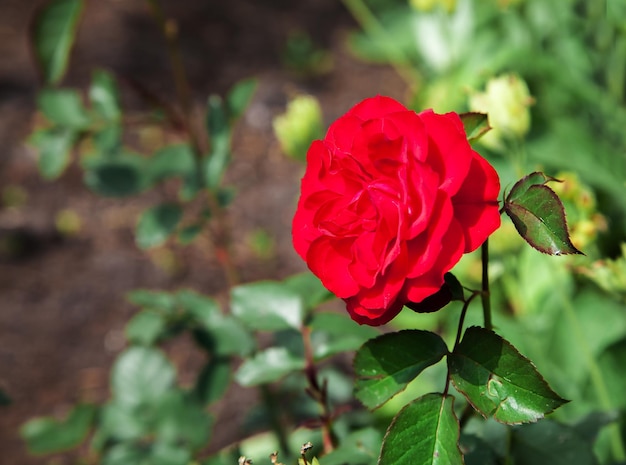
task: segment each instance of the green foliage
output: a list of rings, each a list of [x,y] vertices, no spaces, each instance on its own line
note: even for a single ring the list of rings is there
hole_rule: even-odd
[[[140,248],[145,249],[161,245],[166,241],[174,231],[182,217],[183,212],[179,205],[173,204],[162,204],[150,208],[142,213],[138,221],[136,231],[136,238],[137,244]]]
[[[513,222],[520,235],[533,247],[542,252],[553,255],[572,254],[581,254],[570,241],[566,223],[564,209],[562,204],[555,192],[544,184],[553,179],[542,173],[536,172],[523,178],[514,185],[505,202],[504,209]]]
[[[354,367],[357,378],[355,395],[367,408],[376,408],[404,389],[410,382],[426,368],[438,362],[448,351],[446,344],[439,336],[431,332],[415,330],[406,330],[401,332],[382,335],[365,343],[355,356]]]
[[[491,331],[476,326],[467,329],[462,341],[448,358],[448,363],[451,379],[455,386],[483,416],[490,417],[507,424],[516,424],[524,422],[533,422],[541,418],[566,402],[553,392],[529,360],[522,356],[514,347]]]
[[[443,396],[439,394],[428,394],[412,402],[400,411],[391,424],[384,438],[379,461],[380,465],[409,465],[431,465],[438,464],[463,465],[463,460],[458,444],[460,431],[458,422],[453,409],[454,398]]]
[[[467,111],[470,98],[497,74],[512,73],[528,84],[519,106],[533,121],[493,150],[482,136],[490,129],[486,114],[461,113],[467,139],[482,144],[508,192],[502,209],[511,219],[492,237],[490,263],[470,254],[446,279],[458,303],[433,314],[411,315],[411,328],[381,335],[377,329],[356,325],[346,314],[323,307],[333,297],[311,273],[229,286],[229,293],[214,298],[192,291],[135,290],[127,297],[138,309],[125,328],[128,346],[116,359],[111,372],[111,398],[101,406],[78,404],[64,420],[43,417],[25,424],[21,432],[32,453],[44,454],[76,447],[93,431],[89,460],[104,464],[233,465],[243,453],[264,464],[271,450],[279,450],[284,463],[295,463],[299,446],[312,440],[320,465],[429,464],[606,464],[626,461],[622,367],[626,364],[622,257],[608,260],[604,253],[618,249],[626,231],[623,191],[626,174],[625,102],[626,10],[609,1],[610,16],[600,7],[575,0],[508,2],[460,0],[426,8],[424,2],[397,0],[343,0],[363,29],[350,34],[349,45],[360,57],[393,65],[410,88],[412,108]],[[158,197],[136,220],[135,239],[140,249],[192,242],[209,230],[217,256],[232,246],[226,216],[236,191],[223,182],[233,157],[232,136],[258,85],[254,78],[236,82],[226,94],[208,96],[204,127],[195,132],[190,117],[166,107],[159,129],[176,131],[178,141],[145,154],[132,147],[117,81],[111,73],[96,69],[87,91],[55,87],[65,74],[83,6],[82,1],[58,0],[45,3],[33,21],[33,50],[46,84],[36,97],[42,122],[28,139],[38,152],[39,171],[45,179],[57,179],[76,160],[88,188],[103,197],[129,197],[154,189],[149,198]],[[209,458],[202,452],[209,444],[215,419],[207,412],[226,395],[233,380],[245,388],[258,389],[261,404],[250,410],[239,446]],[[280,142],[291,155],[302,158],[311,140],[320,136],[321,110],[312,100],[302,100],[274,125]],[[307,76],[325,72],[332,60],[304,34],[290,36],[283,57],[289,68]],[[169,351],[178,337],[192,343],[201,358],[196,371],[180,377]],[[553,177],[539,171],[575,170],[590,187],[567,192],[566,183],[547,188]],[[493,308],[495,326],[505,339],[492,331],[485,302],[483,327],[472,303],[479,296]],[[552,255],[579,254],[578,247],[590,257],[545,257],[515,242],[514,227],[534,248]],[[550,418],[531,425],[509,426],[536,421],[566,403],[538,373],[545,373],[556,390],[572,400]],[[355,397],[374,413],[354,406],[348,360],[354,351]],[[595,229],[583,248],[578,243],[590,221]],[[600,236],[602,220],[610,224],[610,236]],[[457,339],[451,353],[444,341]],[[421,395],[442,386],[444,392]],[[463,395],[454,400],[452,386]],[[227,279],[236,283],[236,269]],[[406,405],[396,416],[396,405]]]
[[[477,140],[491,129],[489,123],[487,115],[482,113],[470,112],[468,113],[464,113],[460,115],[466,134],[468,141],[471,142]]]
[[[49,84],[56,84],[61,80],[67,68],[70,52],[75,40],[76,32],[83,7],[83,0],[53,0],[46,3],[38,12],[35,18],[32,37],[33,46],[40,70],[45,82]]]
[[[233,289],[231,295],[232,303],[231,307],[234,315],[248,327],[255,330],[274,331],[292,328],[299,329],[302,325],[305,315],[305,304],[300,294],[282,283],[270,281],[264,281],[238,286]]]
[[[30,421],[23,425],[20,432],[22,437],[26,441],[29,451],[35,454],[47,454],[69,449],[81,444],[89,432],[93,423],[97,410],[95,406],[87,404],[78,404],[70,411],[65,419],[61,421],[53,418],[38,418]]]

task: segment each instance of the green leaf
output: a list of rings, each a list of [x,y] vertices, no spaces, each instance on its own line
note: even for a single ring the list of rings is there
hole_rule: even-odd
[[[136,229],[136,243],[142,249],[147,249],[161,245],[166,242],[169,237],[175,230],[182,216],[182,210],[180,206],[175,204],[162,204],[151,208],[144,211],[139,218]]]
[[[156,343],[163,334],[167,327],[166,321],[162,314],[151,310],[145,310],[136,314],[126,325],[125,332],[127,338],[132,344],[148,345],[152,345]]]
[[[491,417],[505,424],[516,424],[535,421],[567,402],[552,391],[531,362],[520,354],[510,343],[491,331],[478,327],[470,327],[466,331],[462,341],[448,358],[448,365],[451,379],[455,386],[484,417]]]
[[[178,241],[181,245],[187,245],[193,242],[199,235],[204,229],[201,224],[192,224],[185,227],[180,230],[177,237]]]
[[[155,430],[155,438],[158,443],[183,446],[187,449],[196,450],[208,444],[212,422],[212,418],[208,416],[201,405],[191,397],[185,395],[180,391],[174,391],[159,404],[155,412],[156,421]]]
[[[21,428],[20,433],[22,437],[26,442],[29,451],[34,454],[45,454],[57,452],[73,448],[82,443],[89,431],[93,423],[96,412],[96,406],[84,404],[79,404],[72,409],[65,420],[60,421],[51,417],[33,419],[24,424]]]
[[[41,91],[38,95],[38,107],[46,118],[57,125],[78,130],[82,130],[89,126],[90,120],[81,98],[78,92],[72,89],[52,89],[48,88]]]
[[[372,465],[376,463],[382,441],[382,434],[378,429],[371,427],[351,432],[346,438],[341,439],[339,446],[331,452],[320,458],[320,465],[343,465],[347,464],[354,465]]]
[[[101,441],[105,443],[109,441],[127,441],[139,439],[149,434],[154,421],[153,416],[153,409],[142,409],[112,401],[102,407],[99,423],[100,428],[97,433],[96,442]]]
[[[196,169],[196,164],[193,152],[191,148],[188,144],[174,144],[162,148],[153,154],[153,156],[148,160],[147,165],[148,174],[153,183],[157,183],[167,178],[180,176],[182,177],[194,174],[197,176]]]
[[[145,404],[153,404],[162,398],[171,388],[174,384],[175,378],[175,370],[167,358],[157,349],[145,347],[131,347],[121,354],[112,368],[111,387],[114,399],[121,405],[134,406]]]
[[[312,310],[316,308],[321,304],[333,298],[334,296],[331,292],[327,290],[316,276],[309,272],[304,272],[288,277],[283,281],[285,286],[297,293],[302,299],[304,305],[307,310]]]
[[[77,133],[71,129],[56,127],[35,131],[29,140],[39,151],[38,162],[39,171],[43,178],[50,180],[58,178],[65,170],[69,164],[71,151],[73,146],[77,139]]]
[[[194,390],[195,393],[202,404],[209,405],[218,400],[225,394],[230,383],[231,375],[231,360],[228,358],[214,357],[204,366],[198,377]]]
[[[76,37],[76,31],[83,7],[83,0],[54,0],[47,3],[36,15],[33,27],[34,52],[45,82],[49,84],[56,84],[62,78],[67,68],[70,52]]]
[[[477,140],[490,130],[492,129],[489,125],[489,123],[487,114],[472,112],[467,112],[459,115],[463,124],[468,141],[471,142]]]
[[[552,421],[548,419],[534,424],[525,425],[514,429],[511,441],[511,454],[516,465],[597,465],[597,460],[594,455],[592,445],[577,434],[573,428]]]
[[[477,436],[463,434],[461,436],[460,447],[463,453],[465,465],[498,465],[499,461],[498,457],[488,442]]]
[[[208,101],[206,124],[210,139],[211,148],[208,156],[203,159],[204,163],[204,177],[207,187],[214,190],[220,185],[224,173],[230,161],[230,129],[223,101],[219,96],[212,95]]]
[[[343,352],[356,350],[363,345],[364,342],[379,335],[379,331],[369,326],[356,324],[350,317],[344,314],[324,312],[316,312],[310,324],[312,331],[311,338],[315,360],[319,360]]]
[[[121,112],[119,104],[119,94],[117,84],[114,77],[109,73],[102,70],[98,70],[94,72],[91,85],[89,89],[89,96],[93,108],[100,117],[109,122],[118,122],[121,118]]]
[[[231,120],[238,119],[243,113],[247,107],[258,85],[258,80],[253,78],[240,80],[231,88],[226,98],[226,104],[228,115]]]
[[[253,351],[256,346],[254,338],[241,324],[238,320],[230,316],[226,316],[221,314],[217,314],[202,322],[203,326],[209,329],[201,329],[194,332],[194,336],[199,344],[206,349],[209,353],[222,356],[231,355],[247,356]]]
[[[623,373],[623,369],[626,365],[626,339],[622,339],[606,348],[599,356],[597,362],[607,388],[609,397],[610,397],[614,406],[617,407],[626,408],[626,400],[623,395],[626,390],[626,380]]]
[[[554,178],[547,175],[541,172],[533,172],[516,182],[514,186],[507,196],[507,202],[514,202],[522,199],[530,187],[544,185],[548,182],[553,181],[559,181]]]
[[[302,370],[305,366],[305,362],[303,358],[297,357],[292,354],[284,347],[272,347],[258,353],[251,359],[246,360],[239,368],[235,375],[235,379],[241,386],[248,387],[273,382],[296,370]]]
[[[110,123],[103,127],[91,133],[92,137],[93,145],[98,155],[103,158],[114,158],[116,154],[120,151],[122,144],[122,128],[119,122],[117,123]]]
[[[150,445],[129,443],[122,443],[116,444],[109,448],[102,459],[102,465],[188,465],[192,458],[189,450],[175,445],[158,442]]]
[[[404,390],[408,384],[426,368],[438,362],[448,352],[445,342],[436,334],[431,332],[418,330],[406,330],[398,332],[385,334],[365,343],[357,352],[354,361],[354,367],[356,376],[355,389],[355,395],[365,406],[371,409],[379,407],[395,395]]]
[[[199,344],[213,355],[222,356],[234,355],[245,356],[251,353],[255,346],[254,338],[242,325],[238,320],[229,315],[224,315],[221,311],[219,306],[215,300],[193,292],[183,291],[176,295],[181,306],[196,322],[201,327],[194,332],[194,336]]]
[[[463,459],[458,445],[460,433],[459,424],[453,409],[454,397],[445,397],[440,394],[428,394],[415,400],[402,409],[394,419],[388,429],[384,439],[378,465],[463,465]]]
[[[542,173],[535,172],[516,183],[506,199],[504,209],[513,222],[520,235],[534,248],[544,253],[552,255],[573,254],[583,254],[571,243],[568,232],[563,205],[555,192],[544,184],[551,179]]]
[[[232,313],[249,328],[257,330],[274,331],[291,328],[300,329],[302,325],[305,311],[304,305],[300,295],[282,283],[273,281],[262,281],[249,284],[241,285],[234,288],[231,293],[231,305]]]
[[[128,301],[135,305],[148,309],[160,310],[169,313],[174,311],[176,304],[176,297],[171,293],[163,291],[155,291],[143,289],[138,289],[128,293],[127,297]]]
[[[123,197],[137,194],[146,189],[149,185],[149,180],[145,171],[146,161],[143,157],[130,153],[117,154],[114,158],[98,156],[84,159],[85,177],[85,182],[87,186],[95,192],[106,197]]]

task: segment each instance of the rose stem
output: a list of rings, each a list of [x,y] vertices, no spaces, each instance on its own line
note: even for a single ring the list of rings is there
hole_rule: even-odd
[[[464,302],[459,319],[455,341],[453,351],[455,351],[460,343],[461,336],[465,318],[468,308],[472,300],[480,293],[475,292],[466,300]],[[448,369],[445,387],[443,393],[444,398],[447,395],[449,387],[450,381],[450,372],[448,366]]]
[[[205,139],[196,132],[193,120],[193,112],[191,98],[191,90],[183,62],[178,42],[178,33],[174,23],[168,21],[162,8],[159,0],[146,0],[153,18],[162,32],[166,42],[168,57],[175,85],[177,97],[181,110],[184,127],[192,145],[198,176],[202,176],[202,159],[204,154],[209,152]],[[220,204],[215,193],[209,189],[206,189],[206,203],[214,218],[212,232],[215,255],[224,273],[229,288],[238,284],[239,280],[238,274],[232,258],[231,229],[225,210]],[[200,183],[204,185],[203,178]]]
[[[489,256],[488,239],[481,245],[482,273],[482,287],[481,298],[483,309],[484,327],[489,330],[493,328],[491,316],[491,307],[489,285],[489,275],[488,268]]]
[[[312,398],[320,405],[322,412],[320,418],[322,425],[323,445],[324,453],[327,454],[333,451],[335,447],[332,431],[332,415],[330,411],[329,403],[327,393],[327,387],[325,383],[321,386],[318,381],[317,370],[314,360],[311,339],[311,330],[308,326],[303,326],[301,331],[303,339],[306,363],[305,372],[309,385],[307,391]]]

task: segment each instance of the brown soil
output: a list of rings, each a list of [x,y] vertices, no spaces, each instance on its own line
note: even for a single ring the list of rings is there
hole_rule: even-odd
[[[15,465],[50,463],[50,459],[29,457],[17,432],[22,423],[33,416],[63,414],[75,401],[107,399],[109,364],[123,348],[123,327],[135,309],[124,300],[125,293],[136,288],[176,289],[186,286],[218,297],[225,292],[225,280],[206,239],[188,248],[171,247],[145,253],[135,247],[132,230],[139,211],[168,195],[168,187],[124,201],[99,198],[84,187],[79,168],[72,168],[55,182],[44,182],[37,172],[35,154],[22,143],[30,131],[38,80],[28,49],[27,32],[34,0],[1,0],[0,11],[0,191],[6,193],[9,186],[22,188],[27,196],[23,205],[0,208],[0,257],[0,388],[12,398],[12,405],[0,408],[0,464]],[[167,15],[177,19],[183,56],[199,110],[209,93],[222,93],[238,79],[257,76],[261,84],[245,117],[239,122],[234,139],[234,160],[227,177],[239,192],[231,209],[236,261],[242,280],[280,278],[305,268],[291,249],[290,225],[303,166],[281,155],[271,131],[271,117],[283,110],[287,98],[295,92],[308,92],[320,98],[327,121],[331,121],[360,99],[379,93],[401,98],[405,88],[401,80],[389,69],[362,64],[350,56],[345,47],[346,32],[355,24],[337,0],[231,0],[226,2],[188,1],[163,1]],[[124,80],[131,78],[170,101],[175,97],[162,39],[141,0],[88,2],[68,76],[63,84],[85,88],[94,67],[110,69]],[[335,65],[327,75],[314,77],[296,76],[281,65],[281,53],[289,33],[298,30],[307,31],[319,45],[332,51]],[[236,438],[239,416],[230,412],[219,417],[214,436],[215,448]],[[262,258],[248,247],[250,234],[261,227],[277,242],[273,256]],[[77,235],[61,236],[55,226],[55,216],[66,208],[78,214],[82,226]],[[146,108],[128,85],[121,92],[128,114],[137,114]],[[171,351],[184,372],[189,346],[183,341]],[[17,239],[21,245],[6,249],[7,241]],[[54,464],[70,463],[68,458],[58,457]]]

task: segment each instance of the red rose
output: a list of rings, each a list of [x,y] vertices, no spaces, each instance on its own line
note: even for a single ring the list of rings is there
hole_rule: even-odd
[[[294,248],[328,289],[346,302],[348,312],[355,321],[371,325],[384,324],[397,315],[406,303],[418,303],[438,292],[444,283],[444,275],[458,262],[462,255],[479,247],[501,224],[498,210],[499,178],[492,166],[469,146],[461,120],[456,113],[436,114],[430,110],[417,114],[391,98],[380,96],[364,100],[331,125],[324,139],[313,142],[307,153],[307,168],[301,184],[301,195],[293,222]]]

